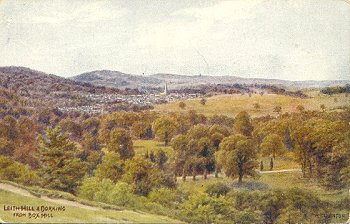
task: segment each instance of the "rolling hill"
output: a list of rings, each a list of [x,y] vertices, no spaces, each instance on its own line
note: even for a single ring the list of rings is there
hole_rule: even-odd
[[[78,92],[94,93],[98,92],[102,93],[114,91],[118,90],[109,89],[104,87],[96,87],[90,84],[86,83],[82,83],[72,80],[63,78],[52,74],[48,74],[28,68],[24,67],[19,67],[11,66],[9,67],[0,67],[0,87],[5,89],[10,90],[20,96],[35,98],[46,96],[54,91],[71,92]]]
[[[99,86],[113,87],[120,88],[137,88],[142,89],[146,87],[157,87],[161,85],[163,81],[149,76],[145,76],[126,74],[118,71],[102,70],[94,71],[81,74],[70,78],[75,81],[93,84]]]
[[[95,85],[119,88],[137,88],[141,89],[156,88],[162,88],[166,82],[173,89],[177,89],[183,87],[191,87],[200,85],[217,84],[237,84],[256,85],[254,84],[263,85],[273,85],[288,88],[298,89],[303,88],[320,88],[328,86],[344,85],[350,82],[349,80],[333,80],[315,81],[311,80],[307,81],[293,81],[274,79],[244,78],[236,76],[222,76],[200,75],[193,76],[189,75],[184,75],[161,73],[146,76],[127,74],[117,71],[101,70],[99,71],[94,71],[81,74],[77,76],[70,77],[72,80]]]
[[[31,192],[16,184],[0,183],[0,204],[1,208],[12,206],[25,206],[37,208],[38,207],[64,207],[65,210],[40,212],[24,211],[16,211],[18,212],[2,209],[0,211],[0,223],[63,223],[182,223],[182,222],[163,216],[125,209],[105,209],[97,203],[93,202],[85,201],[84,204],[74,200],[78,200],[80,199],[69,200],[62,198],[52,198],[43,195],[37,196],[33,195]],[[32,214],[34,213],[40,214],[35,218]],[[22,214],[20,217],[13,214]]]

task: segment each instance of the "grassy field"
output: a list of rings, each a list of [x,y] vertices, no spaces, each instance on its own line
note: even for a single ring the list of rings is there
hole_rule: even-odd
[[[117,223],[131,222],[138,223],[180,223],[167,217],[127,210],[116,211],[114,210],[102,210],[100,209],[95,211],[71,206],[66,206],[65,211],[59,211],[52,212],[53,218],[43,218],[37,219],[29,218],[28,212],[25,212],[27,216],[21,217],[14,217],[14,212],[8,211],[4,211],[4,205],[17,206],[25,205],[30,206],[59,206],[59,204],[44,201],[39,198],[32,198],[5,191],[0,189],[0,218],[6,222],[17,222],[28,223],[32,222],[49,223],[58,223],[56,222],[66,223]]]
[[[323,95],[316,92],[309,92],[310,98],[305,99],[273,94],[266,94],[262,95],[254,94],[250,97],[247,95],[234,94],[236,95],[219,95],[208,98],[205,105],[200,105],[200,99],[190,100],[184,101],[186,105],[184,109],[179,108],[179,102],[173,102],[165,104],[156,105],[154,110],[164,112],[185,112],[189,110],[195,110],[199,113],[209,116],[215,115],[215,114],[233,117],[241,111],[247,111],[251,116],[255,117],[265,115],[277,115],[273,110],[275,106],[282,106],[282,112],[290,112],[297,111],[296,108],[299,105],[303,105],[306,110],[320,110],[320,105],[324,104],[329,109],[350,105],[350,97],[346,97],[345,94],[340,94],[332,96]],[[257,103],[260,105],[260,109],[254,109],[254,104]]]
[[[276,157],[274,160],[274,170],[291,169],[301,169],[300,164],[293,160],[290,155],[286,155],[281,157]],[[268,171],[270,167],[270,157],[262,157],[258,159],[259,163],[261,161],[263,161],[264,169],[264,171]],[[260,168],[260,163],[259,166]]]
[[[273,189],[280,189],[284,190],[294,188],[298,188],[312,191],[322,199],[332,201],[336,201],[344,198],[349,193],[346,189],[338,191],[337,190],[333,191],[328,190],[320,186],[316,181],[312,179],[302,178],[302,172],[283,172],[281,173],[265,173],[256,178],[244,178],[244,183],[242,188],[237,188],[237,190],[244,189],[258,190]],[[219,178],[215,178],[213,175],[209,175],[207,180],[204,180],[200,175],[196,181],[192,181],[191,176],[188,176],[187,180],[184,183],[179,177],[178,181],[179,187],[188,190],[196,190],[199,192],[205,192],[206,187],[214,183],[224,183],[233,186],[237,183],[237,180],[234,180],[227,178],[223,175],[219,175]]]

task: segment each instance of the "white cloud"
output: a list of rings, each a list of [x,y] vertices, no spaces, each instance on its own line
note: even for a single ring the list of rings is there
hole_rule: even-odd
[[[111,21],[122,17],[128,14],[129,10],[125,8],[118,8],[113,6],[111,1],[73,1],[71,5],[64,1],[38,1],[29,3],[23,2],[7,2],[11,7],[11,3],[14,4],[12,11],[17,9],[19,10],[6,15],[8,23],[14,21],[17,23],[26,23],[58,24],[66,22],[85,23],[90,23],[104,21]]]
[[[200,8],[188,8],[177,11],[171,14],[174,16],[190,16],[194,17],[198,19],[207,20],[213,20],[211,21],[222,20],[229,21],[243,19],[250,17],[254,12],[250,11],[262,2],[261,0],[249,0],[241,1],[235,0],[237,1],[220,1],[216,4],[208,7]]]
[[[132,73],[147,73],[168,72],[186,74],[236,75],[240,76],[291,79],[327,79],[338,78],[349,79],[350,71],[350,28],[350,7],[344,7],[341,1],[315,0],[288,0],[208,1],[195,7],[184,4],[171,2],[171,7],[151,1],[77,1],[68,1],[40,0],[28,2],[11,0],[0,6],[0,19],[7,24],[0,27],[0,47],[6,52],[5,56],[0,58],[0,65],[25,65],[52,73],[73,75],[91,69],[114,69]],[[30,51],[30,58],[23,50]]]

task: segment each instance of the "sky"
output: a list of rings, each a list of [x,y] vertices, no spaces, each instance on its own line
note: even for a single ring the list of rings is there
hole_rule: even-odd
[[[53,74],[68,77],[95,70],[114,70],[134,74],[144,74],[167,73],[187,75],[205,74],[210,75],[231,75],[252,78],[274,78],[292,80],[319,80],[342,79],[350,80],[350,3],[342,0],[238,0],[228,1],[206,0],[132,0],[128,1],[68,0],[0,0],[0,66],[23,66]]]

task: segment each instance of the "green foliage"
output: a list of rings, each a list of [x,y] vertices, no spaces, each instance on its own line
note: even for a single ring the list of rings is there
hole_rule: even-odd
[[[211,196],[217,196],[215,197],[224,196],[230,191],[230,189],[226,184],[218,182],[219,183],[214,183],[206,187],[206,193]]]
[[[145,159],[140,156],[137,156],[132,159],[125,161],[125,172],[122,179],[124,181],[132,186],[134,193],[141,195],[146,195],[154,188],[158,188],[162,185],[166,183],[166,179],[163,173],[158,169],[149,161]]]
[[[108,202],[112,204],[120,206],[129,207],[133,206],[136,202],[137,201],[137,197],[133,194],[133,190],[131,186],[128,184],[123,182],[119,182],[117,183],[116,183],[109,195],[109,199]]]
[[[154,189],[149,193],[148,197],[149,201],[161,204],[161,205],[169,208],[174,207],[174,203],[178,200],[177,196],[177,192],[173,189],[165,187],[161,187],[158,189]]]
[[[166,146],[168,145],[172,138],[176,133],[177,127],[176,121],[173,119],[169,117],[164,116],[159,118],[154,122],[154,129],[156,137],[159,138],[160,141],[164,141]]]
[[[233,178],[238,176],[239,180],[239,184],[241,182],[244,175],[254,176],[256,175],[255,170],[257,166],[256,157],[257,159],[257,152],[253,144],[252,140],[242,135],[234,135],[224,138],[220,146],[220,150],[216,154],[216,159],[219,166],[222,167],[226,175]]]
[[[191,196],[181,205],[181,209],[180,214],[186,221],[198,223],[232,223],[232,219],[235,212],[230,205],[231,202],[223,197],[211,197],[207,194],[202,193],[198,194],[195,194]]]
[[[134,136],[140,139],[149,139],[153,137],[153,135],[151,123],[150,123],[146,121],[138,121],[133,124],[131,128]]]
[[[183,109],[187,106],[186,105],[185,103],[181,101],[179,104],[179,106],[182,110]]]
[[[349,93],[350,91],[350,85],[348,84],[344,85],[346,86],[341,86],[327,87],[322,89],[321,92],[321,93],[329,95],[337,94],[342,93]]]
[[[253,127],[251,123],[251,119],[248,113],[244,111],[242,111],[236,116],[234,124],[234,129],[236,132],[249,137],[252,135]]]
[[[102,202],[104,202],[108,203],[111,197],[110,196],[111,193],[113,189],[115,184],[110,180],[108,179],[103,179],[100,183],[98,190],[95,192],[94,196],[94,200]]]
[[[274,134],[270,134],[264,138],[262,143],[261,143],[260,147],[264,156],[270,156],[274,158],[277,156],[281,155],[284,153],[285,149],[283,142],[283,139],[278,135]]]
[[[46,136],[40,136],[39,154],[40,166],[39,172],[42,178],[42,182],[43,186],[55,189],[62,190],[69,192],[74,192],[75,188],[78,186],[80,181],[85,174],[87,168],[87,164],[81,161],[76,157],[77,153],[77,149],[74,142],[72,142],[68,139],[68,135],[61,133],[61,129],[58,127],[54,129],[50,128],[46,129]]]
[[[106,147],[109,152],[113,151],[119,153],[120,156],[123,160],[131,158],[135,155],[133,148],[133,144],[132,140],[128,131],[122,128],[114,128],[110,133],[109,139],[106,143]]]
[[[0,156],[0,179],[12,181],[28,185],[31,185],[38,184],[39,180],[39,178],[37,174],[26,166],[18,162],[15,162],[12,158],[4,156]]]
[[[101,180],[95,177],[85,177],[78,188],[78,196],[89,200],[94,200],[95,198],[95,193],[98,192],[101,186]]]
[[[121,159],[119,154],[115,152],[108,152],[103,156],[102,161],[102,163],[97,166],[95,172],[96,177],[101,180],[104,179],[109,179],[114,182],[116,182],[121,179],[121,178],[123,174],[123,169],[124,161]]]

